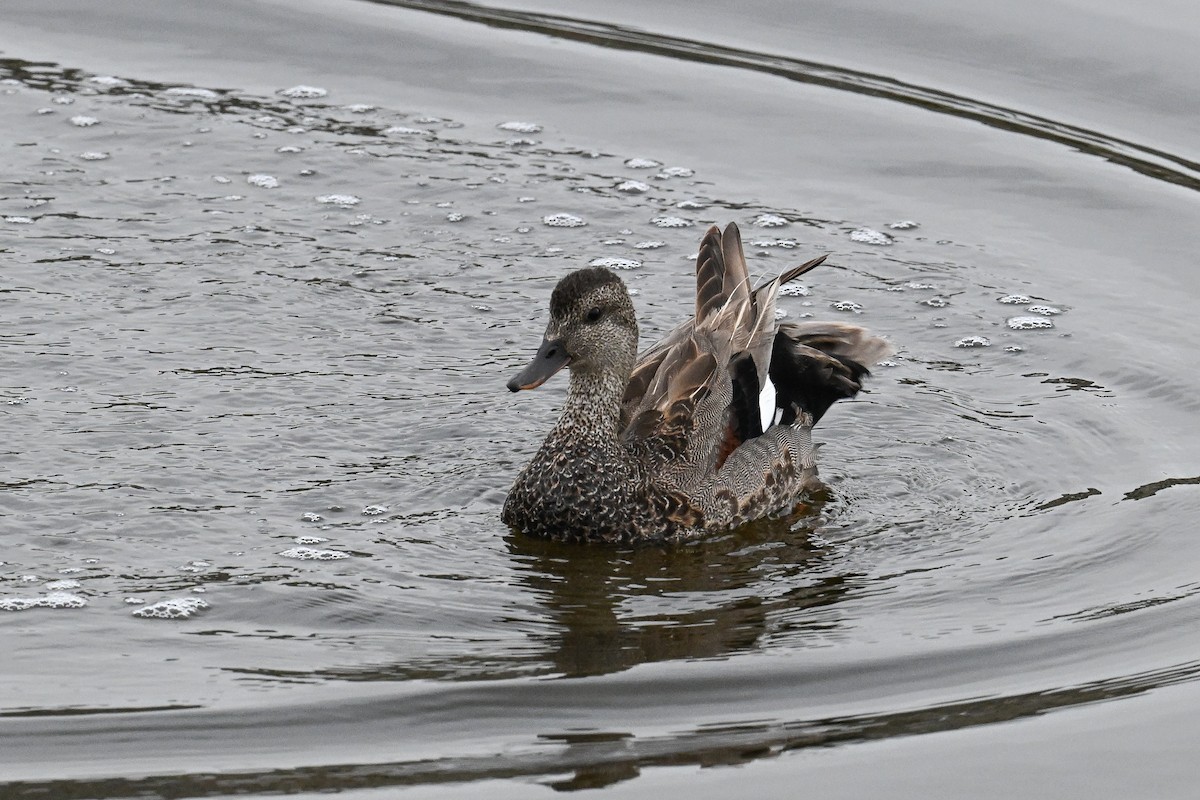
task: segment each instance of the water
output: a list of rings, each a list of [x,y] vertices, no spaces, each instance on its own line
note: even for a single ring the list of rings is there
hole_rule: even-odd
[[[1030,6],[1001,18],[928,0],[898,10],[868,2],[681,11],[630,3],[501,6],[288,2],[153,9],[125,2],[45,14],[38,3],[10,2],[0,37],[0,116],[11,144],[0,152],[0,530],[1,796],[91,797],[310,794],[527,797],[602,786],[610,796],[791,796],[798,781],[824,796],[970,796],[1191,797],[1196,729],[1200,468],[1197,402],[1195,70],[1200,21],[1188,7]],[[853,318],[898,345],[859,400],[834,408],[817,430],[828,491],[795,526],[769,524],[672,548],[592,549],[530,541],[499,526],[503,493],[562,402],[562,380],[514,398],[503,387],[540,338],[550,290],[564,271],[599,261],[625,265],[648,343],[687,314],[696,244],[711,222],[742,224],[752,271],[771,274],[824,251],[834,255],[779,305],[789,318]]]

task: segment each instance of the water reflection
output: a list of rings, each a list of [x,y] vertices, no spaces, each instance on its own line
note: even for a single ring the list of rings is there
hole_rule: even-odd
[[[813,531],[821,517],[811,514],[799,519],[762,521],[723,536],[677,545],[619,549],[562,544],[510,533],[505,544],[518,565],[520,583],[534,592],[540,609],[553,621],[553,631],[547,635],[548,659],[557,673],[569,677],[614,673],[647,662],[713,658],[758,648],[766,633],[785,627],[793,637],[797,631],[824,631],[838,624],[828,615],[807,613],[830,607],[860,583],[860,577],[833,573],[827,548],[815,542]]]

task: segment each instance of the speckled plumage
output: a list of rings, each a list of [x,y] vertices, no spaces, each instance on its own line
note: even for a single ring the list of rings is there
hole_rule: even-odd
[[[504,505],[502,521],[525,534],[561,540],[624,542],[678,539],[729,529],[756,519],[790,512],[817,480],[811,428],[833,401],[857,394],[868,366],[890,352],[890,345],[861,328],[838,323],[779,324],[774,315],[777,288],[823,262],[822,257],[788,271],[754,291],[751,286],[737,226],[731,223],[723,233],[713,226],[704,237],[697,262],[696,314],[638,357],[638,327],[632,303],[621,279],[605,268],[582,269],[563,278],[551,296],[551,316],[541,348],[531,363],[508,384],[511,390],[536,387],[565,365],[572,372],[562,414],[529,464],[518,475]],[[758,397],[768,377],[775,388],[776,422],[763,430]]]

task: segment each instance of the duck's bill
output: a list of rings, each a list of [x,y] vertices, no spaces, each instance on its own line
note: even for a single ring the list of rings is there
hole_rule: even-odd
[[[537,353],[531,362],[507,383],[507,388],[514,393],[520,390],[533,389],[541,385],[553,375],[569,364],[570,358],[559,340],[544,339]]]

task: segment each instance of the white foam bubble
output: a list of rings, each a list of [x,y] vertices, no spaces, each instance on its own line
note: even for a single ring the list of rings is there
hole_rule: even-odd
[[[1015,294],[1011,294],[997,298],[997,302],[1004,304],[1015,305],[1023,305],[1031,302],[1033,299],[1025,295]]]
[[[210,607],[207,601],[199,598],[187,597],[163,600],[149,605],[145,605],[132,611],[131,615],[139,618],[160,619],[186,619]]]
[[[640,249],[644,250],[651,249],[657,249],[666,246],[666,243],[658,240],[648,240],[633,244],[634,249]]]
[[[78,154],[78,158],[87,161],[95,161],[110,159],[110,154],[106,152],[94,151],[86,151]]]
[[[128,81],[114,76],[94,76],[88,79],[88,82],[107,87],[111,87],[124,86],[128,85]]]
[[[97,118],[85,115],[77,115],[69,118],[70,125],[71,124],[78,127],[89,127],[97,125],[100,122]]]
[[[1057,315],[1062,313],[1062,309],[1047,305],[1031,305],[1026,310],[1031,313],[1046,316],[1050,316]]]
[[[248,184],[262,188],[270,189],[277,188],[280,184],[278,179],[273,176],[265,174],[253,174],[248,176],[246,180]]]
[[[661,162],[656,161],[652,159],[642,158],[630,158],[624,162],[625,166],[634,169],[654,169],[662,166]]]
[[[327,204],[336,205],[340,207],[352,207],[357,205],[361,202],[361,198],[353,195],[345,194],[329,194],[315,197],[316,201],[323,204]]]
[[[281,90],[278,93],[283,96],[295,99],[314,99],[327,96],[328,92],[325,88],[306,85],[299,85]]]
[[[311,512],[306,512],[301,515],[301,520],[305,522],[315,523],[323,520],[323,516],[317,513]]]
[[[661,216],[651,219],[651,223],[657,227],[662,228],[680,228],[689,227],[693,225],[692,221],[680,217],[672,216]]]
[[[787,226],[788,222],[787,218],[774,214],[764,213],[757,216],[751,223],[758,227],[770,228]]]
[[[1048,329],[1054,327],[1053,321],[1043,316],[1018,316],[1007,319],[1006,324],[1010,329],[1017,330]]]
[[[383,134],[398,135],[431,135],[431,132],[425,129],[416,128],[404,126],[391,126],[383,130]]]
[[[542,220],[543,224],[552,227],[565,227],[570,228],[583,226],[587,224],[582,218],[572,214],[566,213],[558,213],[545,216]]]
[[[376,516],[384,514],[389,511],[389,507],[382,505],[368,505],[362,509],[362,515],[367,516]]]
[[[87,606],[87,599],[81,596],[65,592],[54,592],[45,595],[29,597],[8,597],[0,598],[0,611],[22,611],[37,608],[81,608]]]
[[[633,194],[644,193],[650,191],[650,186],[644,182],[633,180],[627,180],[619,183],[615,187],[617,191]]]
[[[857,302],[851,301],[838,301],[830,304],[830,307],[835,310],[856,313],[861,313],[863,306]]]
[[[991,345],[991,341],[987,338],[982,336],[970,336],[959,339],[954,343],[954,347],[963,348],[968,348],[987,347]]]
[[[279,555],[288,558],[300,560],[338,560],[348,558],[349,554],[345,552],[301,546],[282,551]]]
[[[446,221],[448,222],[455,223],[463,221],[466,217],[466,215],[460,212],[451,212],[446,215]]]
[[[284,145],[276,148],[275,152],[282,154],[297,154],[304,151],[303,147],[292,145]]]
[[[592,260],[588,265],[594,267],[604,267],[617,270],[630,270],[642,267],[642,262],[637,260],[631,259],[612,257],[600,257]]]
[[[497,125],[498,129],[510,132],[526,134],[533,134],[542,131],[542,126],[538,123],[523,121],[509,121]]]
[[[72,579],[64,579],[60,580],[48,581],[45,585],[45,589],[52,591],[62,591],[81,588],[82,584],[78,580]]]
[[[771,248],[776,247],[784,249],[793,249],[798,246],[798,242],[793,239],[782,238],[778,239],[759,239],[750,242],[751,246],[765,248]]]
[[[207,89],[195,87],[172,87],[163,91],[163,95],[172,97],[194,99],[218,99],[220,95],[217,92]]]
[[[3,217],[5,223],[14,224],[33,224],[35,221],[32,217],[13,215]]]
[[[891,245],[894,241],[888,234],[869,228],[863,227],[851,231],[850,238],[854,241],[867,244],[881,246]]]
[[[376,106],[370,104],[360,103],[355,104],[350,104],[343,107],[343,108],[351,113],[360,114],[368,113],[375,110]]]
[[[934,296],[921,301],[922,304],[935,308],[943,308],[951,304],[949,298],[938,296]]]
[[[783,285],[779,289],[779,294],[785,296],[808,296],[810,293],[810,289],[803,285],[792,283]]]
[[[919,223],[911,220],[903,220],[889,223],[888,228],[896,230],[910,230],[919,227]]]
[[[682,178],[691,177],[695,174],[693,169],[685,167],[666,167],[659,172],[659,177],[668,178]]]

